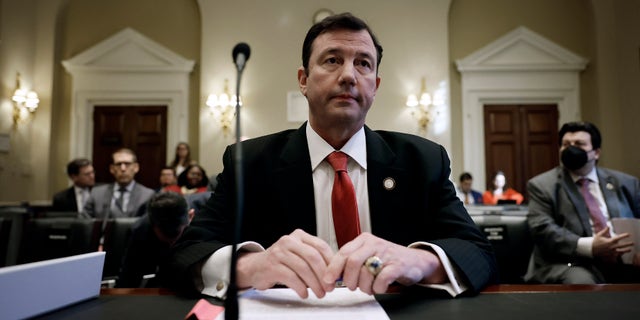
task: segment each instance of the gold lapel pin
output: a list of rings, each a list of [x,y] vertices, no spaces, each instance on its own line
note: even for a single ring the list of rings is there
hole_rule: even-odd
[[[385,189],[389,191],[394,189],[396,184],[394,179],[390,177],[388,177],[383,180],[383,185]]]
[[[609,190],[613,190],[614,188],[614,187],[611,183],[607,183],[606,186],[607,189]]]

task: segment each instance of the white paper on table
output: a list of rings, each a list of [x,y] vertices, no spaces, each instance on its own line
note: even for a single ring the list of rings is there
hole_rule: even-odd
[[[383,309],[373,296],[365,294],[359,290],[351,291],[347,288],[337,288],[327,294],[322,298],[317,298],[309,288],[309,298],[303,300],[292,289],[250,290],[240,295],[239,303],[240,320],[261,319],[276,319],[280,320],[299,319],[309,320],[326,319],[336,320],[344,319],[390,320]],[[224,319],[224,311],[215,319],[220,320]]]
[[[640,219],[630,218],[614,218],[611,220],[615,234],[627,233],[631,234],[628,240],[634,243],[631,251],[622,255],[622,261],[626,264],[631,264],[633,260],[634,254],[640,254]]]

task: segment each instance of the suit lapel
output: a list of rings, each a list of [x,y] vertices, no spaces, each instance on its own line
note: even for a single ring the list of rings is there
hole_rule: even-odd
[[[367,149],[367,178],[372,229],[372,233],[383,238],[389,239],[393,239],[393,235],[387,233],[395,228],[389,228],[389,226],[394,224],[393,215],[385,214],[397,210],[396,202],[397,186],[405,182],[403,178],[407,175],[405,170],[393,166],[396,156],[383,139],[377,134],[365,126],[365,130]]]
[[[616,179],[603,170],[597,169],[600,187],[610,218],[614,218],[623,217],[631,218],[632,216],[628,215],[627,212],[620,212],[620,208],[624,206],[620,203],[619,191],[620,187]]]
[[[310,234],[316,235],[317,231],[315,213],[315,202],[313,190],[313,182],[311,172],[311,164],[306,136],[306,126],[302,125],[298,130],[293,132],[280,155],[279,167],[275,168],[274,174],[276,178],[276,188],[281,206],[287,217],[286,222],[287,220],[291,227],[295,226]]]
[[[74,207],[75,209],[75,211],[82,211],[83,208],[79,208],[77,207],[77,203],[75,191],[75,189],[73,186],[69,188],[67,194],[67,200],[73,209]]]
[[[137,207],[138,199],[140,195],[138,183],[136,182],[133,187],[130,194],[129,201],[127,205],[127,210],[124,210],[128,213],[133,212],[132,208],[133,208]],[[126,214],[129,216],[134,216],[135,212],[132,214]]]

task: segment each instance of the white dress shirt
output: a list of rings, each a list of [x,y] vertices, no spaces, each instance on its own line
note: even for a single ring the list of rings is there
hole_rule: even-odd
[[[332,167],[325,159],[331,152],[336,151],[307,124],[306,133],[313,173],[314,197],[316,212],[317,236],[326,241],[337,253],[338,247],[333,222],[331,206],[331,192],[335,173]],[[361,231],[366,232],[371,232],[371,227],[366,170],[367,166],[366,143],[363,127],[339,150],[349,155],[347,166],[348,174],[352,181],[356,193]],[[203,265],[201,271],[202,281],[204,288],[200,291],[204,294],[221,298],[225,297],[229,278],[229,266],[231,250],[231,246],[226,246],[215,252]],[[436,245],[425,242],[415,242],[408,247],[430,247],[439,257],[446,271],[449,283],[426,286],[443,290],[455,296],[465,291],[467,287],[457,279],[459,278],[449,259],[441,248]],[[264,251],[263,247],[257,243],[248,241],[240,244],[236,248],[248,251]]]
[[[88,199],[89,199],[90,193],[89,188],[82,188],[74,185],[74,187],[76,202],[78,212],[84,212],[84,206]]]
[[[577,181],[583,177],[590,180],[589,186],[589,191],[595,198],[602,213],[607,220],[607,224],[609,227],[610,233],[613,237],[615,235],[609,217],[608,209],[604,200],[604,197],[600,188],[599,180],[595,166],[586,176],[579,176],[571,173],[572,181],[577,184]],[[586,257],[593,257],[592,249],[594,237],[579,237],[576,251],[578,255]],[[589,220],[592,227],[592,232],[595,233],[593,229],[593,222],[589,214]]]

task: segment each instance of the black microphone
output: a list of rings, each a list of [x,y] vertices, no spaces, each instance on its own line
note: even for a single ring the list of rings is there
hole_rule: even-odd
[[[240,83],[243,69],[250,55],[250,49],[249,45],[243,42],[236,45],[233,49],[232,54],[237,70],[236,95],[236,134],[235,167],[236,195],[236,218],[232,246],[230,266],[229,283],[225,305],[225,320],[237,320],[239,317],[238,292],[236,281],[236,271],[238,255],[237,254],[237,245],[241,239],[241,231],[244,201],[242,146],[241,140],[240,107]]]
[[[233,59],[237,69],[240,74],[243,70],[246,62],[249,59],[251,50],[250,49],[249,45],[243,42],[241,42],[236,45],[233,49],[232,54]]]

